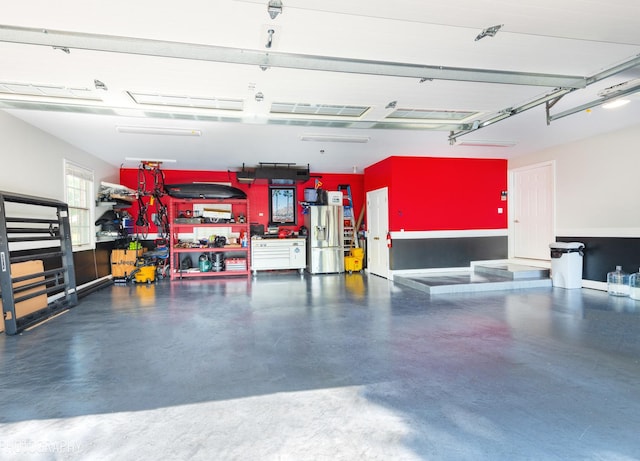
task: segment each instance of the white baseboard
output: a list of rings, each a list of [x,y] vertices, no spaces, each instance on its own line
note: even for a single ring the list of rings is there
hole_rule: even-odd
[[[603,291],[607,291],[607,283],[605,282],[586,280],[582,279],[582,287],[585,288],[593,289]]]

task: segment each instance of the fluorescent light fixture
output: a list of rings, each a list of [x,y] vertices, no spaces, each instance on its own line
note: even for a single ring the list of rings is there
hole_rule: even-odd
[[[613,109],[621,107],[629,103],[631,101],[627,99],[616,99],[614,100],[606,103],[602,105],[602,108],[607,109]]]
[[[354,143],[366,143],[370,141],[370,137],[360,136],[350,136],[328,135],[318,135],[309,134],[300,136],[300,141],[325,142],[331,142]]]
[[[117,126],[116,129],[119,133],[128,134],[141,134],[160,135],[183,136],[194,136],[198,137],[201,136],[201,131],[193,129],[164,128],[160,127],[144,127],[122,126]]]
[[[517,143],[513,141],[487,140],[474,140],[469,139],[465,140],[461,140],[455,144],[462,146],[485,147],[512,147]]]
[[[158,163],[176,163],[177,161],[178,160],[172,159],[148,158],[139,158],[127,157],[126,156],[125,161],[143,162]]]

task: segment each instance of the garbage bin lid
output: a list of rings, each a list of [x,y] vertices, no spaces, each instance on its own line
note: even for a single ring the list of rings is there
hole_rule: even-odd
[[[553,242],[549,244],[550,249],[562,249],[566,250],[571,249],[580,249],[584,248],[584,244],[580,242]]]

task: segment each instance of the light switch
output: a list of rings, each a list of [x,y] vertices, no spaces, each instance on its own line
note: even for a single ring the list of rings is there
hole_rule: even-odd
[[[499,207],[498,210],[498,214],[503,214],[503,208]]]

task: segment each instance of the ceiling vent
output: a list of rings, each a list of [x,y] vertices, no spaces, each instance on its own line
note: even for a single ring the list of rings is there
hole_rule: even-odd
[[[79,100],[100,101],[101,99],[94,94],[89,88],[78,88],[49,85],[41,85],[25,83],[5,82],[0,82],[0,93],[37,97],[63,98],[68,99]]]
[[[166,95],[158,94],[138,93],[129,91],[128,94],[137,104],[144,105],[169,106],[173,107],[184,108],[211,109],[222,110],[243,111],[243,101],[239,99],[227,99],[208,97],[182,96],[178,95]]]
[[[411,119],[433,121],[461,121],[479,115],[479,113],[474,111],[439,110],[400,108],[394,111],[385,118],[391,119]]]
[[[338,117],[351,117],[356,118],[361,116],[371,108],[368,106],[334,105],[324,104],[290,103],[284,102],[273,102],[270,111],[272,114],[309,115],[325,117],[333,116]]]

